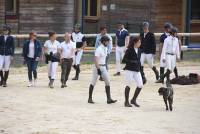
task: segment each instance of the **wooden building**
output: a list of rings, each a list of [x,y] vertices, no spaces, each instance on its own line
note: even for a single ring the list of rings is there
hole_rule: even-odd
[[[71,31],[73,27],[74,23],[74,0],[0,0],[0,18],[4,18],[2,19],[1,19],[0,23],[4,23],[11,24],[16,33],[26,33],[33,29],[39,32],[40,33],[45,33],[51,30],[55,31],[59,33],[62,33],[66,31]]]
[[[170,22],[178,28],[180,32],[200,32],[200,0],[0,0],[0,24],[7,23],[12,25],[15,30],[15,33],[26,33],[33,29],[41,33],[47,33],[47,31],[52,30],[56,31],[58,33],[62,33],[66,31],[72,31],[74,23],[82,23],[82,29],[84,33],[97,33],[100,26],[105,25],[108,27],[109,32],[116,32],[116,25],[118,21],[122,21],[130,32],[141,32],[141,25],[144,20],[150,22],[151,31],[156,32],[163,32],[163,24],[166,22]],[[200,42],[199,38],[194,38],[193,41]]]

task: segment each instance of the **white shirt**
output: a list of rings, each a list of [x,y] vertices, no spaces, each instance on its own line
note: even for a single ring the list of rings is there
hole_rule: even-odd
[[[59,48],[61,51],[61,59],[64,58],[68,59],[73,58],[74,54],[74,51],[76,47],[76,44],[72,41],[71,41],[68,43],[64,41],[65,42],[62,42]]]
[[[98,57],[98,62],[97,60],[98,64],[99,64],[103,65],[107,63],[105,63],[106,61],[107,51],[107,47],[105,47],[105,46],[101,44],[96,50],[95,52],[95,56]]]
[[[50,54],[50,52],[53,52],[53,54],[57,53],[57,50],[60,45],[60,41],[59,43],[56,39],[53,43],[51,40],[47,40],[44,45],[45,48],[47,48],[47,52],[45,53]]]
[[[138,48],[134,48],[134,49],[136,53],[137,55],[138,53]]]
[[[5,42],[6,42],[8,35],[4,35],[4,38]]]
[[[162,50],[163,58],[164,59],[166,58],[166,54],[168,54],[166,53],[175,54],[179,60],[180,58],[179,43],[178,38],[176,37],[174,37],[170,35],[170,36],[167,37],[164,41],[164,45]]]
[[[34,50],[35,52],[34,47],[34,42],[32,41],[30,41],[29,46],[29,52],[28,57],[30,58],[34,58]]]
[[[72,34],[72,38],[74,42],[82,42],[83,37],[85,36],[80,32],[77,33],[73,32]]]

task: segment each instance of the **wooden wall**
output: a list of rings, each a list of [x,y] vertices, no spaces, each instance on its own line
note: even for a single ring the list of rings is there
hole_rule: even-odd
[[[102,25],[107,25],[109,29],[109,32],[115,32],[117,27],[117,22],[120,21],[121,21],[128,26],[128,30],[131,32],[139,32],[140,30],[141,23],[144,21],[149,21],[150,23],[152,22],[151,17],[152,0],[101,0],[101,6],[100,19],[96,21],[85,20],[85,22],[84,24],[88,27],[85,30],[86,33],[90,33],[98,31],[99,27]],[[115,4],[115,10],[110,10],[110,4]],[[106,5],[108,10],[107,11],[103,11],[102,8],[103,4],[105,7]],[[152,24],[152,27],[154,27],[154,24]]]
[[[176,26],[178,27],[181,32],[183,32],[183,0],[176,0],[176,2],[173,1],[175,0],[101,0],[101,8],[100,19],[96,21],[87,20],[86,19],[84,24],[88,28],[84,30],[87,33],[92,33],[98,31],[98,28],[102,25],[106,25],[110,28],[109,29],[110,32],[114,32],[116,28],[116,25],[118,21],[123,21],[128,26],[128,30],[131,32],[140,32],[141,28],[141,25],[143,21],[147,21],[151,23],[150,24],[151,31],[156,32],[162,32],[163,30],[163,26],[165,22],[171,22]],[[113,10],[109,10],[109,8],[110,4],[115,4],[117,9]],[[103,5],[107,5],[108,11],[103,11],[102,8]]]
[[[5,3],[5,0],[0,0],[0,27],[3,23],[4,25],[5,19],[5,5],[4,7]],[[0,31],[1,31],[1,30],[0,29]]]
[[[50,0],[52,1],[46,0],[20,0],[20,6],[19,10],[20,14],[20,20],[19,25],[20,33],[26,33],[33,29],[39,32],[40,33],[46,33],[51,30],[55,31],[58,33],[63,33],[67,31],[71,32],[74,24],[74,1],[72,0]]]
[[[183,7],[183,0],[175,0],[177,1],[171,0],[154,0],[154,5],[152,9],[153,14],[154,12],[153,20],[156,26],[156,31],[158,32],[163,31],[163,24],[166,22],[170,22],[179,29],[180,32],[182,32],[184,31],[183,26],[184,25],[183,22],[184,18],[183,17],[184,12]]]

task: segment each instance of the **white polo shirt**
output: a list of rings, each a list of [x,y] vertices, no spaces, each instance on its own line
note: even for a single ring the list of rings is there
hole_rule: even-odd
[[[61,58],[64,58],[69,59],[73,58],[73,57],[75,53],[74,49],[75,51],[76,48],[76,46],[75,42],[70,41],[68,44],[67,42],[63,41],[60,46],[59,48],[61,51]]]
[[[105,46],[101,44],[96,50],[95,52],[95,56],[98,57],[98,64],[104,65],[105,63],[106,65],[107,48],[106,46],[105,48]]]
[[[56,40],[53,42],[51,40],[47,40],[44,45],[45,48],[47,48],[47,54],[50,54],[50,52],[57,53],[58,49],[59,45],[60,47],[60,42]]]

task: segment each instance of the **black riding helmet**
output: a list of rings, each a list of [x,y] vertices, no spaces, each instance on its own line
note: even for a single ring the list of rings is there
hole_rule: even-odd
[[[101,39],[101,43],[108,41],[110,41],[109,37],[107,36],[102,36]]]
[[[172,24],[168,22],[167,21],[164,25],[164,28],[167,29],[169,28],[170,30],[172,28]]]
[[[9,34],[11,33],[11,27],[9,25],[5,24],[4,26],[3,24],[3,31],[9,31],[8,35]]]

